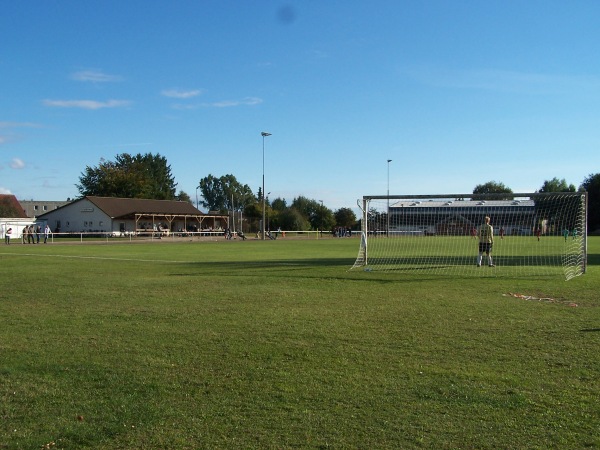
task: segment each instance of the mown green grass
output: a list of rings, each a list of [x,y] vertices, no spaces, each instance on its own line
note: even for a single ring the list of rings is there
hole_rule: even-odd
[[[496,267],[493,271],[486,271],[476,267],[475,263],[478,252],[478,240],[468,236],[397,236],[389,239],[385,236],[374,237],[370,236],[368,240],[368,265],[376,270],[412,271],[423,272],[424,268],[431,272],[442,275],[501,276],[546,276],[561,275],[565,278],[571,278],[580,274],[579,262],[583,243],[580,235],[577,239],[570,238],[566,240],[561,236],[544,236],[539,240],[534,236],[508,236],[504,239],[496,238],[492,248],[493,261]],[[487,265],[487,257],[483,257],[483,265]],[[564,265],[569,266],[567,277]]]
[[[594,448],[600,446],[598,392],[600,359],[599,238],[590,238],[588,274],[566,282],[560,277],[486,277],[349,271],[358,250],[358,239],[345,239],[119,244],[18,245],[0,246],[0,448],[83,448]],[[507,294],[520,293],[553,300],[524,300]]]

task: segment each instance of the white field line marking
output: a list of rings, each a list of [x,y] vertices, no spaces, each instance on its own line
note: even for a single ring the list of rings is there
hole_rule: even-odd
[[[175,263],[179,264],[186,263],[192,263],[195,261],[175,261],[171,260],[149,259],[120,258],[111,257],[89,256],[65,255],[40,254],[18,253],[0,253],[0,256],[4,255],[17,256],[51,257],[62,258],[82,259],[105,260],[121,261],[138,262],[150,262],[171,263]]]

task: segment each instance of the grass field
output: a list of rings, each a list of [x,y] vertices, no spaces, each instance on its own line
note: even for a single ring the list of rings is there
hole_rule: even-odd
[[[9,245],[0,247],[0,449],[258,448],[430,448],[435,449],[600,448],[600,294],[600,237],[589,239],[588,273],[567,282],[560,276],[481,277],[477,276],[349,271],[358,252],[358,239],[247,241]]]

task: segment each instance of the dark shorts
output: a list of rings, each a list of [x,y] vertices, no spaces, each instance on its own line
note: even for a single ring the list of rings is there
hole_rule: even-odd
[[[490,253],[492,249],[492,243],[480,242],[479,245],[479,252],[482,253]]]

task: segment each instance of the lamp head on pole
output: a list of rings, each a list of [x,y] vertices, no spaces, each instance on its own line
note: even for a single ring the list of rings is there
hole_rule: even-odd
[[[393,161],[390,159],[387,160],[388,164],[389,163]]]
[[[265,132],[261,132],[261,135],[264,137],[270,136],[271,134],[272,133]]]

